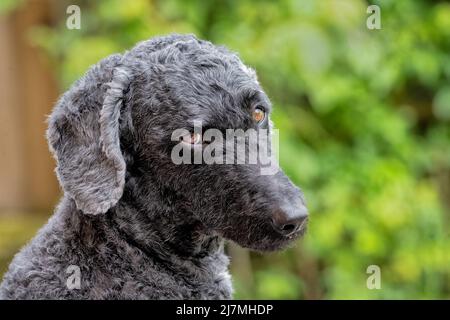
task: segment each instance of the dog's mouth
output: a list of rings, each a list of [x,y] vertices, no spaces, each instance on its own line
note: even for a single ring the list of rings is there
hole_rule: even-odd
[[[231,240],[241,246],[252,250],[264,252],[282,250],[294,246],[297,240],[304,236],[307,231],[307,221],[305,221],[299,228],[289,234],[285,235],[281,234],[275,230],[269,225],[263,226],[254,229],[250,228],[246,230],[247,236],[243,238],[241,232],[237,235],[233,233],[235,232],[222,234],[223,237]],[[239,231],[235,227],[234,232]]]
[[[306,232],[307,229],[306,222],[304,228],[303,226],[291,234],[287,236],[285,236],[287,242],[292,241],[293,241],[303,236]]]

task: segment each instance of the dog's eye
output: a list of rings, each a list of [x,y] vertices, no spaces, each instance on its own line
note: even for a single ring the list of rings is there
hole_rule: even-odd
[[[266,116],[266,112],[265,111],[262,107],[256,107],[253,112],[253,119],[259,124],[263,122]]]
[[[202,143],[202,135],[199,133],[190,133],[190,134],[182,136],[180,139],[181,141],[185,143],[194,145]]]

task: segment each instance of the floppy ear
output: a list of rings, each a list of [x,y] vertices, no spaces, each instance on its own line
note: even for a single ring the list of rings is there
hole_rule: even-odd
[[[77,208],[87,214],[98,214],[107,212],[109,208],[113,207],[122,196],[125,180],[126,165],[120,148],[119,129],[119,119],[124,96],[130,82],[128,69],[118,65],[120,60],[116,55],[104,60],[94,67],[61,98],[49,119],[49,127],[47,131],[47,138],[51,149],[57,161],[56,173],[64,192],[75,201]]]

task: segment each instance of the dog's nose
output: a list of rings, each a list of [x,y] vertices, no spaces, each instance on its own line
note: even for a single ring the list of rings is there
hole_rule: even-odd
[[[273,215],[272,220],[272,224],[275,230],[284,236],[288,236],[294,233],[300,229],[305,223],[308,218],[308,211],[304,205],[297,206],[288,208],[278,208]]]

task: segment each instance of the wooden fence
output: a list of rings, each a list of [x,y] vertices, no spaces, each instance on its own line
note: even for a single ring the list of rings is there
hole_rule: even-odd
[[[31,1],[10,13],[0,16],[0,213],[6,211],[10,212],[34,210],[47,210],[53,207],[59,196],[59,189],[53,169],[55,164],[48,149],[45,137],[46,119],[58,96],[58,88],[49,63],[44,53],[34,45],[30,35],[31,28],[38,24],[52,24],[50,1]]]

